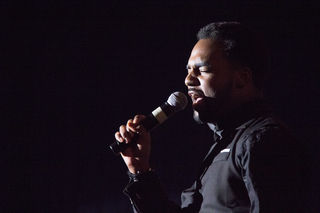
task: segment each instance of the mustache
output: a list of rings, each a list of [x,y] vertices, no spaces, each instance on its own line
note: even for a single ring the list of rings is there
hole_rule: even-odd
[[[196,88],[190,88],[189,87],[188,92],[198,93],[197,94],[204,97],[205,96],[203,92],[203,91],[195,89]]]

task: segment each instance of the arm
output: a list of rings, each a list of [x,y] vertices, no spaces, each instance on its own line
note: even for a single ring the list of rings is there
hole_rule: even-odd
[[[155,213],[159,212],[160,213],[166,212],[167,213],[176,213],[180,212],[180,206],[176,204],[169,200],[167,195],[159,179],[154,171],[150,170],[148,172],[136,175],[129,173],[130,180],[127,186],[123,192],[130,198],[133,208],[135,212],[144,213],[148,213],[150,212]]]
[[[179,212],[180,207],[169,200],[155,172],[150,170],[149,158],[151,147],[151,139],[150,135],[140,123],[146,116],[138,115],[133,119],[128,120],[127,124],[120,126],[119,131],[115,134],[115,138],[120,142],[125,143],[130,143],[135,134],[139,134],[139,138],[136,144],[123,151],[121,155],[128,168],[128,172],[130,179],[129,183],[125,189],[124,192],[130,199],[133,205],[135,212]]]

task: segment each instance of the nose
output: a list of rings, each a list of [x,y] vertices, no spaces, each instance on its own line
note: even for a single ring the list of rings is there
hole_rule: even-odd
[[[200,84],[198,79],[194,71],[195,70],[193,70],[189,72],[185,79],[185,85],[188,86],[198,86]]]

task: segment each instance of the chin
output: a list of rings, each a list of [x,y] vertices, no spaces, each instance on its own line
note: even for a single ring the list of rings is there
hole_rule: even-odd
[[[199,113],[196,111],[193,112],[193,117],[197,124],[203,124],[204,123],[200,118]]]
[[[197,124],[212,123],[213,123],[217,120],[213,114],[214,113],[209,113],[199,112],[194,110],[193,117]]]

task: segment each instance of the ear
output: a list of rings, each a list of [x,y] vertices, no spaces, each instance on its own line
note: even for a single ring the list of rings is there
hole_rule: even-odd
[[[235,81],[236,87],[240,89],[252,83],[253,79],[252,78],[252,73],[250,68],[246,67],[242,68],[241,68],[236,71]]]

